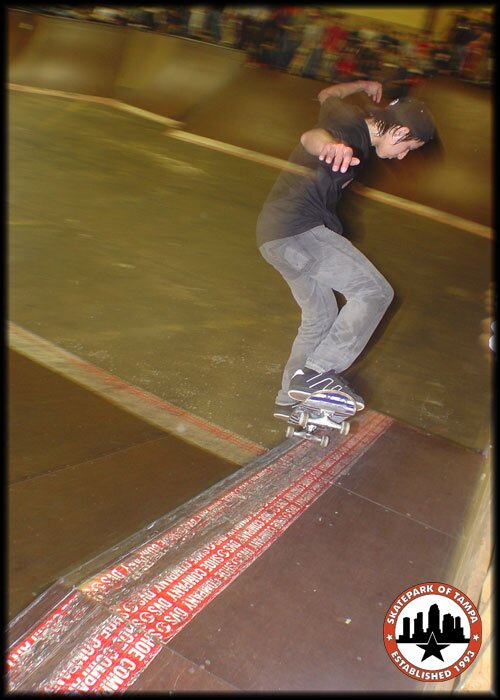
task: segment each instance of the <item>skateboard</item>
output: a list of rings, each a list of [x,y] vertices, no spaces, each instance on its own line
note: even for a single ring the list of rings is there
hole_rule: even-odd
[[[299,437],[317,442],[323,447],[327,447],[330,441],[330,435],[333,430],[338,430],[342,436],[348,435],[350,428],[349,420],[356,412],[356,405],[351,396],[344,392],[337,390],[326,390],[312,394],[301,402],[289,416],[286,437]]]

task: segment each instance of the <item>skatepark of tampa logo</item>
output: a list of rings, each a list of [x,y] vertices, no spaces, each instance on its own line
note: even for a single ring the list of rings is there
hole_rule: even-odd
[[[481,644],[481,620],[477,609],[467,596],[458,589],[450,585],[437,582],[430,582],[416,585],[402,592],[389,608],[384,621],[384,644],[391,660],[401,672],[414,679],[424,682],[444,682],[454,678],[470,667],[477,657]]]

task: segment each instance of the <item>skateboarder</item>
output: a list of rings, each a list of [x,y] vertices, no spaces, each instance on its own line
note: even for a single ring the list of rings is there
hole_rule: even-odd
[[[354,397],[358,411],[364,407],[364,401],[348,384],[342,374],[360,355],[393,299],[392,287],[369,260],[344,237],[342,225],[336,213],[336,206],[343,190],[355,176],[359,165],[368,159],[371,149],[380,158],[403,158],[433,138],[435,130],[433,119],[425,105],[415,98],[395,99],[385,109],[375,105],[367,115],[359,108],[343,101],[346,96],[363,91],[377,104],[382,100],[382,85],[377,81],[362,80],[330,86],[319,93],[320,109],[318,122],[314,128],[302,134],[300,142],[290,156],[289,163],[306,167],[297,172],[284,168],[262,208],[257,224],[257,239],[261,255],[283,276],[302,311],[302,321],[283,373],[281,388],[276,397],[275,416],[287,419],[296,403],[318,390],[339,389]],[[332,289],[340,292],[346,299],[340,312]]]

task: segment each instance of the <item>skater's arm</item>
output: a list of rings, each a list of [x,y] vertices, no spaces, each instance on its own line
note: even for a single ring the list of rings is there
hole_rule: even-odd
[[[327,130],[320,128],[315,128],[302,134],[301,139],[301,144],[309,154],[316,156],[322,161],[328,164],[332,164],[332,171],[338,171],[345,172],[350,165],[357,165],[361,162],[353,153],[353,149],[332,136]]]
[[[364,91],[369,96],[376,102],[380,102],[382,95],[382,85],[379,81],[362,80],[357,81],[332,85],[322,90],[318,95],[318,98],[321,104],[329,97],[334,96],[342,99],[352,94]]]
[[[328,164],[332,164],[332,170],[345,172],[351,165],[355,166],[360,163],[360,159],[354,156],[352,148],[333,136],[329,131],[320,127],[317,127],[302,134],[301,143],[307,152]],[[361,80],[348,83],[342,83],[330,86],[319,93],[318,97],[321,103],[330,97],[334,96],[341,99],[357,92],[365,91],[376,102],[380,101],[382,94],[382,84],[376,81]]]

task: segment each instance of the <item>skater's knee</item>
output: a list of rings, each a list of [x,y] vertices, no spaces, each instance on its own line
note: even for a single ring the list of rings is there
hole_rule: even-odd
[[[379,278],[376,283],[366,287],[363,291],[354,295],[354,297],[359,304],[372,308],[373,310],[380,309],[383,313],[387,309],[393,300],[394,296],[394,291],[390,284],[383,278]]]
[[[394,299],[394,291],[391,285],[384,279],[380,286],[379,295],[381,304],[387,309]]]
[[[394,291],[391,285],[382,276],[375,281],[375,284],[366,289],[366,298],[380,306],[386,308],[390,305],[394,297]]]

